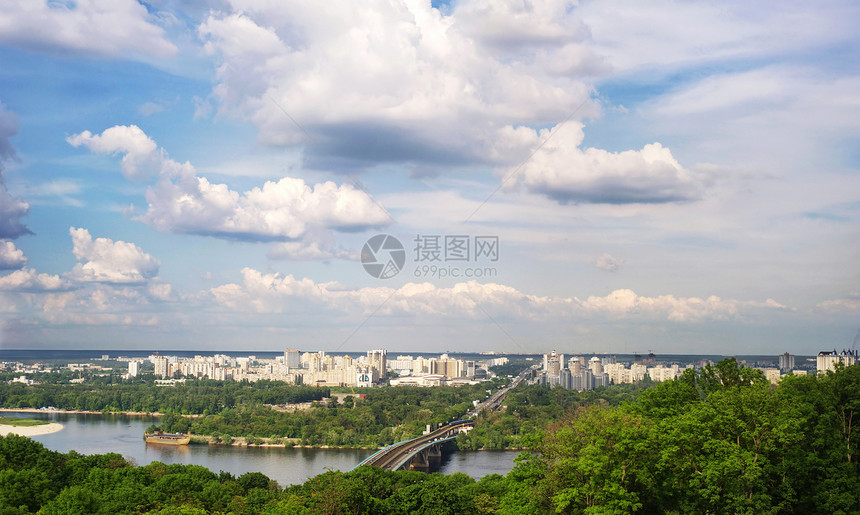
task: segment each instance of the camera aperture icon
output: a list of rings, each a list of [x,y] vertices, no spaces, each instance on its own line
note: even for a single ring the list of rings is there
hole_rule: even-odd
[[[403,268],[405,264],[406,252],[401,242],[393,236],[385,234],[380,234],[369,238],[364,245],[361,252],[361,262],[367,273],[376,278],[381,279],[387,279],[396,276]]]

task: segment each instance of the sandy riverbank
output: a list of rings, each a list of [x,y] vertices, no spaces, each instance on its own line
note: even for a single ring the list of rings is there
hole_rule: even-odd
[[[15,434],[28,437],[53,433],[60,431],[64,428],[63,424],[57,423],[50,423],[36,426],[16,426],[0,424],[0,435],[5,436],[9,434]]]

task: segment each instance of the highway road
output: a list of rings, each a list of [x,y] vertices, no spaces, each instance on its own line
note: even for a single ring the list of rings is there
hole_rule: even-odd
[[[501,405],[505,396],[509,391],[517,386],[528,377],[530,373],[541,366],[537,364],[524,370],[506,386],[492,394],[488,399],[476,405],[474,409],[467,414],[465,418],[473,418],[484,409],[497,410]]]

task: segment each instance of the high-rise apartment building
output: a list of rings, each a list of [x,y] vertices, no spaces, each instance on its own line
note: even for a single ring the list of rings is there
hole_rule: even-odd
[[[166,378],[170,377],[169,366],[169,361],[167,357],[163,356],[155,356],[153,361],[155,368],[155,376],[158,377]]]
[[[291,369],[301,368],[301,356],[298,350],[289,350],[289,349],[284,352],[284,362],[287,367]]]
[[[795,356],[786,352],[778,356],[778,365],[780,370],[784,372],[790,371],[795,368]]]
[[[430,359],[429,366],[429,373],[441,375],[450,379],[462,377],[464,373],[463,367],[464,363],[462,360],[449,358],[448,355],[443,355],[439,358]]]
[[[847,366],[855,365],[858,360],[857,352],[844,350],[840,354],[835,350],[831,351],[823,351],[818,353],[817,360],[817,370],[819,374],[829,370],[834,370],[836,363],[840,362]]]
[[[592,373],[596,376],[601,376],[603,373],[603,365],[600,358],[594,355],[589,361],[589,367]]]
[[[550,353],[543,356],[543,370],[546,372],[557,376],[560,372],[561,369],[565,367],[564,354],[560,354],[553,350]]]
[[[373,382],[375,382],[386,377],[387,369],[387,351],[383,349],[375,349],[377,350],[368,351],[367,354],[368,361],[371,368],[371,373],[373,377]]]

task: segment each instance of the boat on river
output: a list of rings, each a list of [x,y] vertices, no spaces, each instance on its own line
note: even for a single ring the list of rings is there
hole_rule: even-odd
[[[144,434],[145,440],[148,443],[175,445],[188,445],[191,439],[190,435],[165,433],[160,431],[158,432]]]

